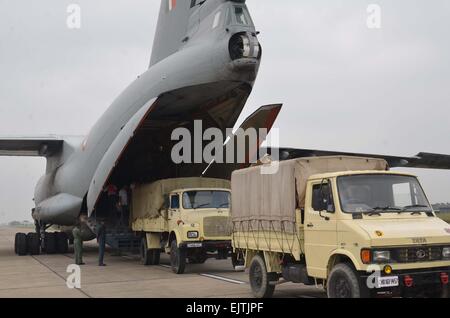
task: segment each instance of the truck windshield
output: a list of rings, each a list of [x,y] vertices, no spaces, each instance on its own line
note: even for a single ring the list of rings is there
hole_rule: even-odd
[[[212,209],[229,208],[230,204],[230,199],[231,197],[230,192],[224,191],[200,191],[194,191],[184,192],[183,197],[183,209]]]
[[[337,181],[342,210],[347,213],[394,212],[428,212],[432,211],[429,203],[418,181],[415,177],[398,175],[355,175],[353,176],[345,176],[339,177]]]

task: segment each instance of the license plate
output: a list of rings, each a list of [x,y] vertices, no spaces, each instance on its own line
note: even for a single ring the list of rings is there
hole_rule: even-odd
[[[202,247],[202,243],[188,243],[187,246],[189,248],[200,248]]]
[[[390,276],[388,277],[378,277],[376,281],[376,288],[382,288],[395,287],[399,286],[399,277],[397,276]]]

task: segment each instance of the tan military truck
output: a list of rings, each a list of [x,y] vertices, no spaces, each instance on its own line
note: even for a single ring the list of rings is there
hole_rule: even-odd
[[[341,298],[373,297],[377,296],[448,297],[448,278],[450,271],[450,226],[435,215],[417,178],[412,175],[390,171],[385,160],[348,157],[319,157],[292,160],[280,163],[278,173],[271,175],[262,174],[262,166],[236,171],[232,177],[232,234],[233,248],[248,269],[251,288],[256,297],[271,297],[276,285],[287,281],[309,285],[323,286],[330,297]]]
[[[161,180],[150,184],[138,185],[133,191],[131,213],[133,231],[142,237],[141,246],[141,260],[144,265],[159,265],[161,250],[170,254],[171,266],[176,275],[184,273],[186,261],[192,264],[202,264],[209,258],[214,257],[225,260],[231,253],[231,231],[229,214],[230,200],[230,182],[226,180],[203,178],[185,178],[183,179],[175,179]]]

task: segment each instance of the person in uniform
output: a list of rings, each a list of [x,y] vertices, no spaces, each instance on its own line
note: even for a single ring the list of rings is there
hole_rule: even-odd
[[[98,265],[101,266],[107,266],[104,262],[104,256],[106,244],[106,227],[104,221],[102,221],[96,225],[97,243],[98,241],[99,247],[99,261]]]
[[[72,233],[74,238],[74,248],[75,260],[75,264],[80,265],[84,265],[82,258],[83,248],[83,243],[81,235],[81,230],[80,225],[78,225],[73,229]]]

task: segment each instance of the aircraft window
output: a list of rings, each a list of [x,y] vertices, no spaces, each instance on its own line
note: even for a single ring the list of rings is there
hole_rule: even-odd
[[[213,27],[213,29],[217,28],[219,26],[221,18],[221,11],[220,11],[218,12],[217,12],[214,18]]]
[[[250,25],[251,23],[250,16],[248,12],[245,7],[239,6],[235,6],[234,9],[234,11],[236,19],[237,24],[246,25]]]

